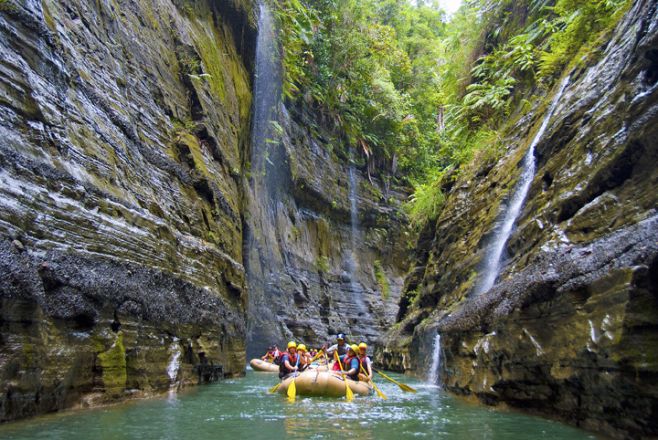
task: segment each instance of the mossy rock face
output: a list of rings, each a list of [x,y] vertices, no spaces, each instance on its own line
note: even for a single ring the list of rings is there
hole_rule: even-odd
[[[120,331],[112,345],[108,350],[98,354],[99,363],[102,370],[102,376],[103,386],[106,392],[117,395],[122,393],[126,386],[127,377],[126,368],[126,353],[123,341],[123,335]]]
[[[252,64],[256,33],[252,2],[247,0],[98,2],[45,0],[25,4],[4,12],[0,52],[8,74],[1,86],[4,142],[0,146],[0,266],[4,275],[0,283],[2,342],[0,357],[11,360],[0,367],[0,421],[9,420],[82,404],[91,404],[159,392],[198,381],[194,369],[201,357],[223,367],[227,375],[241,375],[245,364],[246,281],[242,261],[242,191],[240,179],[243,150],[249,142]],[[182,352],[180,370],[174,384],[166,372],[172,357],[172,338],[177,338]]]
[[[658,192],[653,188],[658,180],[658,156],[655,82],[649,72],[656,68],[648,49],[658,40],[656,29],[641,35],[631,31],[655,22],[657,11],[638,0],[619,24],[610,42],[576,71],[564,73],[571,79],[536,149],[537,170],[515,228],[505,247],[506,256],[497,284],[487,292],[474,295],[494,225],[520,173],[520,162],[542,121],[555,89],[527,115],[506,128],[510,152],[491,169],[464,172],[450,190],[438,221],[421,234],[414,266],[405,284],[398,321],[385,338],[388,343],[376,358],[392,368],[424,375],[431,360],[428,342],[439,331],[442,344],[442,384],[453,392],[476,396],[488,404],[499,402],[560,418],[576,425],[617,437],[649,437],[658,435],[655,425],[656,378],[655,331],[658,326],[658,304],[656,300],[656,266],[658,259]],[[402,354],[409,353],[412,361],[403,366]]]

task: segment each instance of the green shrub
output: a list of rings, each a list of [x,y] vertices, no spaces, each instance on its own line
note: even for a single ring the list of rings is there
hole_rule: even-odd
[[[383,268],[380,260],[375,260],[374,265],[374,269],[375,277],[379,286],[381,294],[383,300],[388,300],[390,296],[390,285],[387,277]]]

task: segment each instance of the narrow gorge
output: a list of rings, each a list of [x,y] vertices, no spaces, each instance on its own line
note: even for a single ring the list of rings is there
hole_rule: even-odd
[[[444,3],[389,0],[256,1],[252,0],[0,0],[0,422],[10,422],[66,409],[89,408],[183,391],[203,382],[230,389],[245,373],[248,359],[262,356],[270,345],[296,340],[318,348],[345,332],[351,342],[367,342],[375,367],[425,380],[431,413],[443,395],[457,395],[484,405],[517,409],[613,438],[658,437],[658,5],[655,1],[473,0],[450,15],[440,10]],[[577,24],[579,45],[557,62],[549,57],[575,38]],[[602,10],[609,14],[590,25],[577,21]],[[416,214],[430,193],[429,213]]]

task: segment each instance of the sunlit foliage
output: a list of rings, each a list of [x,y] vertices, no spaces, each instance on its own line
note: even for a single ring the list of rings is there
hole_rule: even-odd
[[[472,161],[494,162],[504,153],[501,136],[510,117],[527,111],[533,95],[542,96],[569,64],[586,58],[586,53],[595,51],[601,36],[608,32],[628,8],[629,0],[467,0],[458,12],[448,19],[435,1],[380,0],[281,0],[273,4],[281,29],[286,96],[293,103],[316,113],[319,124],[336,138],[331,144],[354,150],[360,164],[366,165],[369,173],[405,179],[416,188],[409,210],[413,222],[419,225],[437,216],[443,200],[441,186],[448,168],[451,180],[465,170],[474,168]]]

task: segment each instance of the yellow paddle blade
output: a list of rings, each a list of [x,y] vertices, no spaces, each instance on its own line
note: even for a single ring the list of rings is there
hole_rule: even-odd
[[[292,403],[296,402],[295,401],[296,395],[296,389],[295,380],[293,377],[293,379],[288,387],[287,391],[288,401]]]
[[[278,389],[280,387],[281,383],[278,383],[272,387],[268,390],[270,394],[271,393],[275,393]]]
[[[416,393],[417,391],[417,390],[403,383],[398,383],[398,385],[402,390],[407,392]]]
[[[323,350],[320,350],[311,360],[311,362],[313,362],[321,356],[323,352]]]
[[[394,379],[391,378],[385,374],[378,370],[373,370],[376,372],[386,379],[397,385],[404,391],[409,392],[416,393],[417,391],[413,388],[405,384],[399,382]]]
[[[384,400],[387,400],[387,396],[382,392],[381,392],[372,379],[368,379],[368,380],[375,390],[376,394],[381,398]],[[363,374],[367,377],[368,375],[366,371],[363,366],[364,365],[360,365],[360,368]]]
[[[387,400],[387,396],[377,387],[375,383],[371,381],[371,383],[373,386],[377,395],[382,399],[385,400]]]
[[[345,378],[346,392],[346,398],[347,402],[351,402],[353,400],[354,396],[352,390],[351,390],[347,381],[347,378]]]

